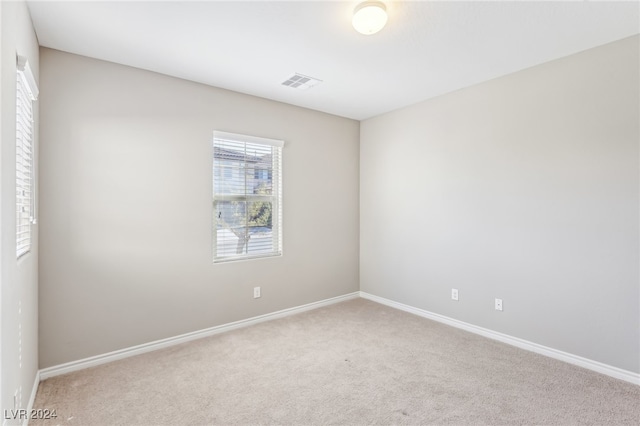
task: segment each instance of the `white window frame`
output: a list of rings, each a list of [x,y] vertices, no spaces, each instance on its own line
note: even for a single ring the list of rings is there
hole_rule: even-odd
[[[36,101],[39,93],[33,73],[26,58],[18,55],[17,60],[16,98],[16,254],[18,259],[30,252],[32,243],[32,225],[36,223],[35,197],[35,138],[34,133],[35,129],[33,113],[33,102]]]
[[[282,256],[282,152],[284,145],[284,141],[240,134],[218,131],[213,131],[213,186],[212,191],[213,199],[212,211],[213,215],[213,230],[212,234],[213,258],[214,263],[270,257]],[[272,250],[267,253],[251,254],[246,253],[229,255],[220,254],[217,247],[218,217],[216,206],[216,201],[260,201],[269,200],[272,204]],[[246,185],[244,195],[215,194],[216,180],[229,178],[225,172],[226,168],[222,166],[216,167],[215,156],[215,150],[216,144],[230,142],[244,144],[246,149],[247,145],[256,145],[269,146],[273,149],[272,162],[272,195],[264,195],[248,194]]]

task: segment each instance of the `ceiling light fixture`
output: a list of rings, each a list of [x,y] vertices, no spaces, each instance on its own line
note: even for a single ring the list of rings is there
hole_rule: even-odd
[[[354,10],[352,24],[356,31],[362,34],[369,35],[374,34],[381,30],[386,25],[387,19],[386,5],[379,1],[366,1],[359,4]]]

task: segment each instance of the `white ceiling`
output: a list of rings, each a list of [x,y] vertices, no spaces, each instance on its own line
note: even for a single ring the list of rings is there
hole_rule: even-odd
[[[356,1],[207,1],[185,2],[151,1],[138,2],[52,1],[28,1],[36,33],[42,46],[109,61],[360,120],[583,50],[640,33],[640,2],[446,2],[386,0],[390,21],[380,33],[370,36],[358,35],[349,23]],[[280,84],[295,72],[318,78],[322,83],[306,91],[299,91]]]

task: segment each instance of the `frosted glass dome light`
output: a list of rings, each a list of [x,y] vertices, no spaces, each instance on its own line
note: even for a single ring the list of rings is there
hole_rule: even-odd
[[[377,1],[366,1],[359,4],[354,10],[352,24],[355,30],[362,34],[369,35],[374,34],[381,30],[386,25],[387,19],[386,7],[384,3]]]

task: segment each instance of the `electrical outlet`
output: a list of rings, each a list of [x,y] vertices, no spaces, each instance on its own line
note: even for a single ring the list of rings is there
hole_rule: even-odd
[[[495,310],[499,311],[503,311],[503,303],[502,299],[495,298]]]
[[[260,298],[261,296],[261,288],[259,287],[254,287],[253,294],[254,298]]]
[[[458,301],[458,289],[452,289],[451,292],[451,296],[452,300]]]

